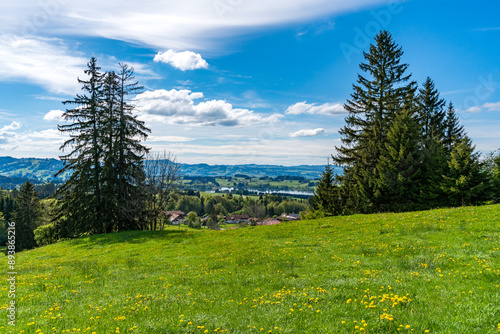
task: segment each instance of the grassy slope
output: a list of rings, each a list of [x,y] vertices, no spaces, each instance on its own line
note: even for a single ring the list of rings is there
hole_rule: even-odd
[[[65,242],[18,254],[18,323],[13,332],[3,319],[0,325],[2,333],[54,333],[211,333],[224,331],[230,333],[412,333],[493,333],[499,331],[500,313],[500,205],[399,214],[359,215],[227,231],[191,231],[173,229],[163,232],[129,232],[110,235],[98,235]],[[4,282],[0,302],[4,309],[7,302]],[[6,272],[6,258],[2,259],[0,267]]]

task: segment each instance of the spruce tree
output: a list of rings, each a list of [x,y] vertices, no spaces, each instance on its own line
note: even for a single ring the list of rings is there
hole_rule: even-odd
[[[480,204],[490,199],[490,188],[488,175],[485,170],[483,164],[480,160],[480,155],[476,152],[471,140],[465,135],[461,140],[457,141],[453,146],[448,163],[448,170],[447,175],[444,175],[444,182],[443,189],[448,197],[448,204],[455,207],[458,206],[475,205]]]
[[[425,142],[434,138],[439,140],[443,139],[445,131],[445,118],[446,114],[445,107],[446,101],[440,97],[434,83],[431,78],[428,77],[419,91],[417,102],[417,107],[422,136]]]
[[[446,134],[446,111],[445,109],[446,101],[441,98],[431,78],[427,78],[419,92],[417,100],[417,111],[422,139],[422,151],[424,159],[422,169],[423,177],[420,186],[422,195],[425,200],[425,205],[421,208],[431,208],[440,206],[443,195],[441,190],[442,176],[445,172],[447,167],[444,145],[444,141]]]
[[[336,147],[337,155],[333,157],[335,164],[344,167],[344,174],[341,178],[342,184],[342,198],[353,212],[372,212],[378,210],[374,201],[376,183],[379,178],[377,166],[381,155],[384,150],[388,132],[397,112],[403,108],[412,108],[414,96],[416,89],[416,82],[409,82],[411,75],[405,75],[408,65],[401,63],[402,49],[394,42],[390,33],[382,30],[375,38],[375,43],[370,46],[369,52],[363,54],[366,62],[360,65],[360,69],[370,77],[358,76],[357,84],[353,85],[353,92],[350,98],[344,106],[349,113],[346,119],[346,124],[339,132],[341,136],[342,146]]]
[[[423,162],[420,144],[420,139],[419,124],[409,111],[403,109],[397,116],[388,132],[384,150],[381,154],[377,168],[380,176],[380,178],[377,182],[376,198],[380,204],[378,208],[382,211],[394,211],[398,212],[414,210],[420,207],[421,194],[420,193],[420,185],[422,178],[421,170]]]
[[[103,100],[103,75],[97,65],[97,60],[93,57],[88,64],[85,73],[89,78],[85,80],[77,79],[82,86],[83,94],[77,94],[74,99],[63,102],[65,104],[76,105],[75,108],[66,110],[63,114],[64,119],[71,123],[58,126],[59,131],[70,136],[70,139],[66,140],[61,147],[63,151],[69,148],[70,152],[60,157],[65,166],[55,175],[59,175],[69,170],[72,174],[65,184],[60,188],[57,194],[62,201],[61,211],[59,215],[65,217],[64,223],[66,227],[60,232],[69,236],[78,235],[85,232],[100,233],[104,232],[103,209],[103,203],[101,195],[101,164],[104,132],[102,108]]]
[[[33,231],[36,229],[41,215],[41,207],[37,192],[36,191],[34,185],[27,181],[21,188],[15,200],[15,210],[13,213],[13,218],[15,223],[16,241],[15,246],[17,251],[34,248],[36,244]]]
[[[144,87],[139,85],[134,76],[134,69],[126,64],[120,64],[120,70],[117,74],[118,113],[116,151],[117,153],[116,159],[118,206],[119,221],[118,230],[131,229],[139,228],[138,219],[143,209],[147,194],[145,183],[145,175],[143,161],[149,150],[142,143],[148,136],[151,130],[145,126],[143,121],[138,120],[137,116],[133,115],[134,105],[130,103],[130,99],[142,91]]]
[[[450,101],[446,114],[445,125],[443,143],[445,149],[448,154],[452,151],[453,144],[461,141],[465,134],[464,131],[463,126],[461,126],[457,116],[456,117],[456,112],[452,103]]]
[[[329,163],[325,167],[325,171],[321,175],[318,183],[315,189],[313,197],[311,199],[311,205],[314,210],[318,210],[323,212],[327,216],[331,215],[335,215],[340,213],[340,198],[339,189],[334,171]]]

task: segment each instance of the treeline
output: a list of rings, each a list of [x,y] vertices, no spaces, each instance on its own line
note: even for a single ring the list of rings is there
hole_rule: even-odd
[[[206,215],[214,217],[220,215],[226,216],[236,214],[245,214],[251,217],[261,219],[278,216],[284,213],[299,213],[308,209],[309,206],[308,201],[304,200],[291,199],[285,198],[279,195],[267,195],[256,198],[240,196],[234,196],[230,194],[222,196],[192,196],[179,194],[178,192],[174,192],[169,195],[167,211],[179,210],[186,213],[191,212],[195,212],[198,216],[202,216]]]
[[[487,159],[482,159],[460,124],[452,103],[442,99],[431,78],[427,79],[420,88],[407,72],[408,64],[402,63],[403,50],[393,40],[390,33],[382,31],[376,37],[368,52],[364,53],[365,62],[359,64],[363,74],[359,74],[350,98],[344,106],[348,113],[345,125],[340,131],[342,145],[336,148],[337,153],[332,156],[333,164],[344,167],[344,175],[334,175],[331,166],[327,166],[321,178],[312,201],[313,209],[330,215],[395,211],[396,212],[455,206],[475,205],[498,200],[500,193],[499,182],[500,154],[493,154]]]

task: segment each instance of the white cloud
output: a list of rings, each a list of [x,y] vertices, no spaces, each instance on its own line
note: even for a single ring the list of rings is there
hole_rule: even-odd
[[[62,121],[64,120],[62,116],[64,112],[65,111],[59,110],[50,110],[43,118],[43,120],[50,121]]]
[[[326,131],[322,128],[318,128],[316,129],[305,129],[297,131],[293,133],[290,133],[289,137],[310,137],[322,135],[326,134]]]
[[[138,95],[136,99],[139,113],[141,113],[141,118],[149,122],[161,122],[169,124],[195,126],[214,126],[219,125],[231,127],[236,126],[240,127],[253,125],[263,123],[270,123],[277,122],[283,115],[275,114],[268,116],[264,116],[247,109],[233,108],[232,104],[222,100],[214,100],[206,101],[195,104],[194,100],[204,98],[203,93],[186,90],[179,90],[173,89],[169,91],[161,89],[160,90],[148,91]]]
[[[317,105],[314,103],[307,103],[305,100],[304,102],[300,102],[290,106],[287,108],[286,113],[287,114],[297,115],[306,113],[309,114],[318,114],[329,115],[334,116],[347,114],[342,104],[336,103],[325,103],[321,105]]]
[[[297,22],[302,22],[316,18],[351,11],[358,10],[362,7],[392,2],[388,0],[260,0],[244,1],[210,0],[172,1],[142,0],[139,6],[134,0],[88,0],[84,1],[50,0],[45,1],[33,0],[3,2],[0,14],[0,31],[5,33],[40,34],[56,34],[60,35],[101,37],[152,46],[158,50],[211,50],[219,53],[221,44],[229,45],[229,37],[243,35],[254,29]]]
[[[200,69],[204,69],[208,68],[208,63],[200,56],[202,55],[189,51],[177,52],[173,50],[169,50],[163,53],[159,52],[154,58],[154,62],[160,62],[167,63],[174,67],[179,69],[182,71]]]

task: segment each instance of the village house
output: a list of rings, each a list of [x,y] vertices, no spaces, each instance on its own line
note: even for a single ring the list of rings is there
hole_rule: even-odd
[[[183,222],[185,217],[185,213],[181,211],[177,210],[178,211],[165,211],[163,212],[167,220],[168,219],[172,225],[177,225]]]

